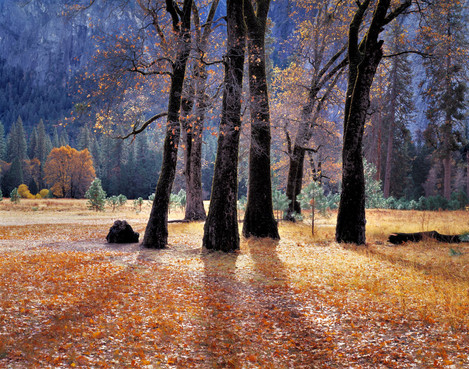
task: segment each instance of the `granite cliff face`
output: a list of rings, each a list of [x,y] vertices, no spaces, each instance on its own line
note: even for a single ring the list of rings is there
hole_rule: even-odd
[[[85,67],[94,68],[92,58],[98,46],[97,36],[118,34],[120,30],[142,24],[143,15],[135,1],[122,2],[118,1],[97,1],[88,9],[77,12],[71,12],[67,5],[79,2],[68,0],[0,0],[0,85],[0,119],[7,129],[18,116],[22,116],[26,126],[36,124],[41,117],[48,124],[54,124],[62,115],[70,112],[75,91],[73,84],[75,78]],[[270,15],[274,26],[271,35],[276,42],[286,38],[293,30],[293,21],[290,17],[295,8],[295,0],[283,0],[272,3]],[[287,53],[279,53],[277,46],[272,56],[274,64],[285,64]],[[226,11],[225,1],[221,0],[218,11],[218,17],[224,16]]]
[[[93,29],[88,26],[86,19],[92,15],[84,13],[71,18],[61,15],[64,8],[59,1],[42,1],[34,0],[27,3],[11,0],[2,0],[0,4],[0,52],[1,58],[6,60],[7,65],[18,66],[27,71],[33,71],[37,77],[39,82],[49,82],[56,81],[58,76],[65,81],[88,62],[90,57],[94,50]]]
[[[97,47],[96,35],[118,33],[120,28],[135,24],[135,7],[129,6],[123,10],[112,7],[112,3],[97,1],[91,8],[78,12],[72,13],[66,8],[67,0],[0,0],[0,84],[0,119],[7,129],[18,116],[22,116],[26,126],[36,124],[41,117],[48,124],[54,124],[64,115],[69,114],[75,92],[72,86],[76,76],[89,64]]]

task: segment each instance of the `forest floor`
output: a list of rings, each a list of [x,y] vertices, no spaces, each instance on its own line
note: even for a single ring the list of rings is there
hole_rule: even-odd
[[[428,241],[392,246],[386,240],[390,232],[413,232],[428,230],[457,234],[469,231],[469,213],[374,210],[367,213],[367,246],[357,247],[333,243],[335,216],[319,219],[315,236],[311,236],[311,225],[280,223],[281,240],[277,242],[260,239],[242,239],[240,252],[231,254],[207,253],[201,249],[203,223],[174,223],[169,226],[169,248],[162,250],[145,250],[138,245],[106,245],[105,235],[115,219],[125,219],[142,235],[148,218],[149,206],[137,215],[130,207],[114,212],[97,213],[86,210],[85,201],[59,200],[23,200],[16,206],[5,200],[0,203],[0,368],[279,368],[469,368],[469,244],[452,245]],[[171,212],[170,219],[182,218],[182,212]]]

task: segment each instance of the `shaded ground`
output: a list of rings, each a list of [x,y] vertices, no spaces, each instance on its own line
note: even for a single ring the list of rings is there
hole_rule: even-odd
[[[467,299],[454,297],[468,292],[467,282],[403,262],[407,245],[393,251],[385,245],[370,245],[366,251],[340,247],[334,243],[321,240],[312,241],[306,226],[281,225],[281,241],[243,240],[241,252],[234,254],[204,253],[200,247],[202,224],[173,224],[170,228],[170,248],[161,251],[143,250],[137,245],[108,245],[103,241],[107,232],[106,219],[93,224],[86,220],[72,224],[62,223],[0,227],[0,367],[13,368],[108,367],[191,368],[469,368],[467,316]],[[142,219],[128,220],[141,233],[146,223]],[[452,298],[441,282],[442,278],[450,282],[455,294]],[[433,288],[432,296],[423,292]]]

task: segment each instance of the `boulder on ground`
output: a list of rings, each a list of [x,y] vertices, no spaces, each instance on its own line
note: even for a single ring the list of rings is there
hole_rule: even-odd
[[[139,240],[139,233],[133,231],[132,227],[124,220],[116,220],[113,225],[110,229],[106,239],[108,243],[137,243]]]

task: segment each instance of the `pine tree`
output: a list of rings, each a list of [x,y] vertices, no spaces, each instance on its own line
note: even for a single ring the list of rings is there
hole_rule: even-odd
[[[14,158],[16,158],[21,161],[27,160],[27,144],[25,132],[23,126],[23,122],[20,116],[17,120],[12,126],[8,137],[7,150],[7,158],[9,162],[12,162]]]
[[[410,133],[407,127],[408,122],[412,120],[414,109],[412,87],[412,70],[407,54],[392,57],[387,65],[382,65],[389,70],[385,73],[387,86],[383,95],[381,107],[382,123],[384,143],[380,154],[383,158],[383,169],[378,171],[383,174],[383,191],[386,198],[392,195],[402,197],[404,191],[402,187],[407,184],[405,179],[409,176],[411,162],[408,151],[410,140]],[[390,54],[398,54],[402,49],[405,37],[403,17],[392,25],[389,34]]]
[[[104,211],[106,200],[106,193],[103,189],[101,185],[101,181],[99,178],[95,178],[86,192],[85,196],[88,200],[88,206],[90,210],[100,211]]]
[[[32,158],[36,157],[35,155],[37,146],[38,136],[36,127],[34,127],[33,130],[30,135],[28,147],[27,151],[28,157],[32,159]]]
[[[49,136],[46,132],[44,124],[42,118],[37,127],[37,142],[34,154],[34,157],[38,158],[42,165],[46,159],[52,149],[52,144]]]
[[[58,132],[56,125],[54,128],[52,142],[52,146],[57,148],[61,146],[60,144],[60,140]]]
[[[91,151],[91,146],[92,142],[91,133],[88,127],[84,126],[85,127],[80,128],[78,139],[77,148],[78,150],[82,150],[86,148],[90,151]]]
[[[426,113],[429,123],[426,133],[427,139],[435,147],[438,158],[442,161],[444,169],[443,192],[445,197],[448,201],[451,195],[452,155],[458,148],[458,136],[461,132],[457,125],[463,121],[466,105],[465,98],[467,90],[467,50],[469,45],[467,21],[465,15],[463,2],[450,0],[443,0],[429,7],[425,19],[427,23],[419,29],[425,51],[433,56],[424,60],[424,64],[426,75],[425,79],[422,83],[424,96],[428,105]]]
[[[65,127],[62,128],[59,138],[59,142],[60,146],[65,146],[69,145],[69,136]]]
[[[5,131],[3,123],[0,120],[0,160],[6,161],[6,156],[7,144],[5,136]]]
[[[20,194],[19,196],[17,188],[14,188],[10,193],[10,198],[11,202],[12,202],[16,204],[20,202]]]
[[[8,171],[4,175],[2,179],[2,187],[5,193],[9,193],[14,188],[18,186],[23,183],[23,163],[18,158],[14,158],[10,167]]]

